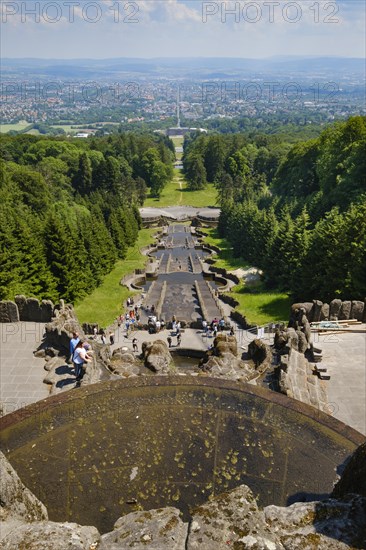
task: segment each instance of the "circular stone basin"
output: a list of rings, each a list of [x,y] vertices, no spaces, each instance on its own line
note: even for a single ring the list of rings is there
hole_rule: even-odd
[[[181,509],[185,518],[189,518],[189,509],[204,502],[212,495],[216,495],[244,483],[250,486],[262,505],[274,504],[283,505],[301,498],[315,499],[331,491],[338,471],[344,461],[364,439],[362,435],[330,417],[296,401],[262,388],[204,377],[160,377],[156,376],[100,383],[46,399],[2,418],[0,422],[2,449],[23,481],[47,506],[52,521],[74,521],[81,524],[94,525],[102,532],[110,531],[118,517],[135,510],[174,506]]]

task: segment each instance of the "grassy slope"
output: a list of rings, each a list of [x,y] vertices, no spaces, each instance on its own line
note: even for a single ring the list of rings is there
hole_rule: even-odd
[[[287,294],[283,293],[257,291],[253,292],[248,291],[242,283],[232,288],[231,295],[240,303],[236,309],[241,313],[246,316],[248,322],[251,324],[263,325],[273,321],[288,321],[291,304],[291,300]]]
[[[175,170],[174,177],[165,187],[159,199],[153,198],[149,196],[144,203],[144,207],[152,207],[183,206],[205,207],[212,206],[216,206],[216,190],[212,184],[208,184],[204,190],[200,191],[189,191],[183,175],[180,170]]]
[[[20,131],[23,130],[29,126],[30,126],[30,122],[22,121],[14,124],[2,124],[0,125],[0,129],[1,133],[7,133],[12,130],[16,131]]]
[[[281,293],[261,291],[261,282],[255,287],[249,289],[242,283],[232,288],[230,294],[240,303],[236,309],[246,317],[249,323],[261,325],[274,321],[284,321],[288,319],[291,301],[287,294]],[[232,254],[232,248],[226,240],[219,237],[216,229],[205,229],[206,237],[205,242],[217,246],[223,251],[218,254],[215,266],[229,270],[244,269],[248,267],[244,260],[238,258],[234,258]]]
[[[152,229],[144,229],[140,231],[138,240],[133,248],[129,249],[125,260],[119,260],[112,271],[105,277],[101,285],[76,305],[75,309],[80,322],[94,322],[103,327],[109,326],[122,311],[122,302],[126,300],[128,296],[132,294],[126,287],[119,284],[120,280],[126,275],[139,268],[143,268],[148,258],[140,253],[140,248],[154,242],[153,235],[157,232],[156,228]]]

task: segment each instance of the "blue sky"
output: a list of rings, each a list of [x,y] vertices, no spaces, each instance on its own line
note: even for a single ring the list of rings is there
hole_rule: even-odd
[[[19,1],[1,0],[2,14],[2,57],[84,58],[141,57],[229,57],[262,58],[277,55],[292,55],[365,57],[365,0],[318,1],[308,0],[298,0],[294,2],[267,0],[223,1],[204,2],[197,0],[137,0],[130,2],[126,0],[57,0]],[[28,11],[36,10],[36,15],[25,12],[25,6]]]

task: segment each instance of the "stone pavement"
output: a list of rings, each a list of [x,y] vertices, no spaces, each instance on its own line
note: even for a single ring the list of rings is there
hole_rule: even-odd
[[[344,333],[337,335],[314,336],[314,344],[323,350],[321,366],[327,368],[331,379],[327,381],[329,404],[329,412],[336,418],[351,426],[366,436],[366,333]]]
[[[43,367],[45,363],[44,359],[34,357],[33,353],[42,341],[45,325],[41,323],[28,322],[11,323],[0,324],[0,399],[4,412],[8,413],[49,396],[49,386],[42,383],[46,373]]]
[[[171,331],[167,329],[162,330],[156,334],[149,334],[147,331],[143,330],[130,331],[127,339],[126,336],[126,332],[122,326],[115,333],[115,342],[111,349],[112,350],[122,347],[126,347],[132,350],[132,339],[137,337],[139,354],[141,351],[142,342],[151,342],[160,339],[167,343],[167,337],[171,335]],[[207,350],[213,342],[213,338],[208,338],[204,336],[202,331],[198,329],[184,329],[181,333],[182,338],[180,347],[198,350]],[[172,352],[177,348],[177,341],[176,337],[172,337]]]

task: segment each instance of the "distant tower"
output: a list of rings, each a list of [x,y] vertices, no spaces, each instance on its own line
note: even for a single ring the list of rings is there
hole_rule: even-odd
[[[180,88],[178,84],[177,97],[177,128],[179,128],[181,127],[180,122]]]

